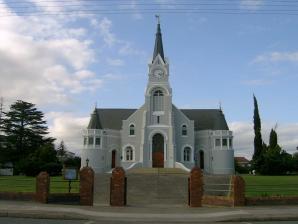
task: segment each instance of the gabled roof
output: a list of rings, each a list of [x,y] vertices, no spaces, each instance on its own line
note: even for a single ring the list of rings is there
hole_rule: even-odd
[[[135,109],[97,109],[97,114],[98,120],[101,125],[102,129],[106,129],[121,130],[122,128],[122,121],[125,120],[132,114],[137,110]]]
[[[196,131],[199,130],[229,130],[227,123],[225,119],[224,115],[220,109],[180,109],[189,119],[194,121],[194,126]]]
[[[224,116],[221,110],[215,109],[183,109],[181,110],[189,119],[194,121],[195,130],[229,130],[229,129]],[[96,112],[93,112],[87,129],[105,129],[122,130],[122,121],[127,119],[138,109],[96,109]],[[99,128],[88,128],[90,127],[101,127]],[[97,124],[94,123],[97,122]]]
[[[98,115],[96,107],[91,115],[91,118],[88,125],[88,129],[102,129],[101,121],[100,120],[98,116]]]

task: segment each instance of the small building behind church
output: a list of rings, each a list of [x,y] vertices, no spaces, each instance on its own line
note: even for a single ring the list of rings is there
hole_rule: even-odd
[[[121,166],[126,170],[140,167],[151,168],[181,168],[185,170],[189,170],[196,165],[200,167],[206,174],[234,174],[234,168],[233,133],[229,129],[223,113],[221,109],[180,109],[175,106],[172,101],[172,90],[169,80],[169,63],[167,59],[164,55],[160,23],[158,22],[152,61],[149,65],[148,72],[148,81],[145,96],[144,104],[138,109],[119,109],[95,108],[91,115],[90,121],[88,126],[83,133],[83,140],[84,144],[81,153],[81,166],[86,166],[86,160],[96,173],[102,173],[107,172],[117,166]]]

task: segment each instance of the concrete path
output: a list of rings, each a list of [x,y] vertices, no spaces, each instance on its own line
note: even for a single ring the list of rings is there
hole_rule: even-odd
[[[129,222],[154,222],[159,223],[163,222],[176,223],[207,223],[223,221],[236,221],[240,222],[249,221],[270,221],[297,220],[298,224],[298,206],[283,206],[261,207],[248,207],[230,208],[216,207],[210,208],[206,207],[198,208],[191,208],[184,206],[171,206],[167,205],[135,207],[122,207],[96,206],[91,207],[87,206],[51,205],[29,202],[7,201],[0,201],[0,217],[13,217],[59,219],[90,220]]]

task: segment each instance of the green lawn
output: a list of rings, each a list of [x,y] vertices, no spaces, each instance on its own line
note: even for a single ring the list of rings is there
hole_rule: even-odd
[[[286,196],[293,195],[298,196],[298,176],[260,176],[246,175],[242,175],[246,183],[246,196],[280,196]]]
[[[20,176],[0,176],[0,192],[6,191],[13,192],[35,192],[36,182],[36,178],[32,177]],[[63,180],[61,176],[56,176],[58,177],[51,177],[50,188],[50,192],[53,193],[67,193],[68,191],[68,181]],[[76,181],[71,183],[71,193],[75,193],[79,192],[79,183],[80,182]]]

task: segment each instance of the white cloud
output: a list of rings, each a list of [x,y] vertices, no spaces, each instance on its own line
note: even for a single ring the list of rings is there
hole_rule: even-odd
[[[119,55],[135,55],[144,56],[145,54],[144,52],[137,49],[133,46],[133,43],[125,40],[123,40],[117,37],[115,33],[112,32],[112,21],[110,20],[106,17],[105,16],[102,20],[98,20],[94,18],[91,21],[91,25],[97,29],[99,29],[99,33],[100,35],[103,39],[105,43],[108,47],[117,47]]]
[[[112,25],[112,21],[110,20],[106,17],[104,17],[101,21],[95,20],[97,19],[92,19],[91,24],[95,27],[99,29],[99,32],[103,39],[106,44],[110,47],[114,45],[118,40],[117,40],[115,35],[111,30]]]
[[[242,9],[253,10],[257,10],[264,4],[264,0],[241,0],[240,3],[240,8]]]
[[[33,16],[27,17],[13,16],[1,18],[0,23],[0,72],[1,76],[0,89],[0,96],[4,97],[5,101],[9,103],[18,99],[26,100],[37,104],[58,103],[66,103],[72,100],[72,94],[79,93],[83,91],[92,91],[102,86],[103,81],[97,78],[88,68],[89,64],[93,62],[95,57],[94,52],[91,48],[92,42],[86,35],[85,29],[72,27],[67,19],[56,18],[55,16]],[[4,4],[0,4],[0,11],[4,13],[13,12]]]
[[[272,62],[287,62],[298,63],[298,51],[294,51],[296,52],[275,52],[267,53],[256,56],[254,60],[251,62],[255,63]]]
[[[231,130],[233,131],[234,139],[234,144],[235,154],[238,155],[246,156],[247,158],[251,158],[253,153],[254,148],[253,144],[254,138],[253,122],[231,122],[229,125]],[[293,153],[298,145],[298,123],[290,124],[285,123],[283,124],[279,124],[276,130],[278,135],[278,141],[280,146],[289,153]],[[275,127],[275,123],[271,122],[262,122],[262,137],[266,144],[269,140],[270,130]]]
[[[119,49],[118,53],[121,55],[135,55],[144,56],[145,54],[145,52],[143,51],[137,50],[139,49],[134,48],[132,43],[127,41],[121,41],[122,45]]]
[[[87,127],[89,121],[89,117],[79,117],[72,113],[51,112],[47,114],[46,115],[47,118],[52,120],[52,125],[49,126],[50,137],[51,136],[57,139],[56,144],[57,144],[62,140],[64,141],[66,146],[68,150],[74,152],[78,155],[79,155],[80,151],[81,150],[83,141],[82,134],[83,129]]]

